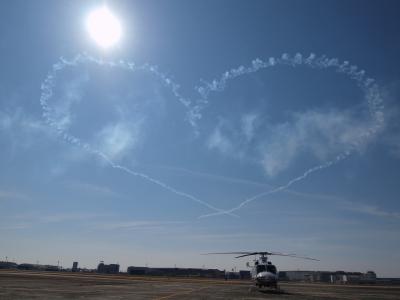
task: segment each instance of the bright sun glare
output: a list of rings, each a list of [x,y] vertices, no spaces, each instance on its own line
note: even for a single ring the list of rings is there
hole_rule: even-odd
[[[86,23],[87,29],[90,35],[98,45],[104,48],[108,48],[116,44],[119,40],[121,36],[122,32],[121,25],[119,21],[110,11],[106,6],[97,9],[90,13],[87,19]]]

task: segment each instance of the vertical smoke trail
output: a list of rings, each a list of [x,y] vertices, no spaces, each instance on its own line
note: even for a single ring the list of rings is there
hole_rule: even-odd
[[[378,86],[373,78],[366,78],[366,72],[363,70],[358,70],[358,66],[352,65],[347,61],[340,63],[337,58],[329,58],[323,55],[319,57],[312,53],[306,59],[299,53],[292,57],[285,53],[279,58],[270,57],[267,62],[257,59],[253,60],[250,67],[241,66],[224,73],[219,80],[214,80],[204,86],[196,88],[198,92],[201,96],[201,98],[193,109],[192,115],[196,116],[197,120],[201,118],[201,112],[208,103],[208,97],[211,92],[219,92],[225,89],[229,81],[243,75],[254,73],[260,70],[279,65],[288,65],[294,67],[301,65],[305,65],[311,68],[322,69],[333,68],[336,72],[343,73],[356,82],[357,86],[363,90],[368,107],[372,123],[347,150],[334,159],[306,170],[303,174],[291,180],[287,183],[269,191],[258,194],[248,198],[243,201],[237,206],[223,212],[217,212],[199,216],[202,218],[235,212],[251,202],[255,200],[287,189],[294,184],[303,180],[313,173],[327,168],[343,160],[356,150],[363,144],[375,136],[384,125],[383,101],[380,94]]]
[[[189,108],[190,102],[178,93],[179,86],[164,74],[158,71],[156,67],[148,65],[138,66],[132,63],[121,60],[117,62],[99,60],[85,54],[79,54],[69,61],[62,58],[60,62],[54,64],[52,69],[48,74],[41,86],[42,93],[40,98],[40,102],[43,112],[42,114],[47,124],[56,129],[57,133],[67,142],[72,145],[79,147],[92,154],[99,156],[107,162],[113,169],[118,169],[131,175],[139,177],[159,186],[177,195],[191,200],[221,214],[226,214],[237,217],[238,216],[218,208],[194,196],[174,188],[158,180],[151,177],[146,174],[134,171],[124,166],[114,163],[107,155],[100,151],[92,148],[88,143],[85,143],[78,138],[70,134],[58,120],[53,117],[53,112],[49,104],[49,100],[54,96],[53,93],[58,72],[62,71],[66,67],[76,66],[82,63],[93,63],[101,66],[116,67],[131,71],[138,71],[140,70],[150,72],[158,77],[165,86],[170,88],[174,95],[185,107]],[[194,121],[189,118],[189,122],[194,126]]]

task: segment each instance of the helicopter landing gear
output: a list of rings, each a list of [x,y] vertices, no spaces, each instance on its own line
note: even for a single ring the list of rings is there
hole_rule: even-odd
[[[262,289],[264,287],[268,287],[266,288],[272,289],[278,291],[280,290],[279,285],[277,283],[273,284],[271,284],[265,285],[256,283],[256,287],[259,289]]]

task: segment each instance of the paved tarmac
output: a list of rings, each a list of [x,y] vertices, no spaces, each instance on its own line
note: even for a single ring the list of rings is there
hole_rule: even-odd
[[[297,299],[301,300],[316,299],[364,299],[400,299],[400,286],[374,286],[340,285],[301,283],[281,283],[279,292],[267,289],[261,290],[257,289],[251,281],[242,281],[234,280],[230,281],[186,278],[172,278],[118,275],[106,275],[77,273],[20,271],[10,270],[0,270],[0,299],[18,300],[23,299],[42,299],[46,300],[61,299],[156,299],[244,299]]]

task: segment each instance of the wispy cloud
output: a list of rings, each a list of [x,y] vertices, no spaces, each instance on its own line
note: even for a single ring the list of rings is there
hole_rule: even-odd
[[[6,231],[11,230],[21,230],[28,229],[32,227],[32,224],[28,222],[18,222],[14,223],[3,225],[0,224],[0,230]]]
[[[252,156],[248,153],[253,145],[257,134],[258,134],[257,130],[260,123],[258,119],[258,115],[254,113],[248,113],[234,118],[229,118],[220,116],[218,121],[207,138],[206,143],[208,149],[216,151],[227,156],[242,160],[252,161]]]
[[[37,211],[30,212],[11,215],[3,216],[1,222],[4,225],[0,225],[0,229],[5,230],[20,230],[33,228],[33,227],[45,224],[45,225],[76,221],[83,222],[87,222],[92,221],[98,218],[103,218],[112,216],[111,214],[101,213],[94,213],[72,212],[63,212],[45,213]]]
[[[176,172],[183,173],[194,176],[195,177],[199,177],[218,181],[230,183],[235,184],[240,184],[261,187],[268,188],[272,188],[272,186],[264,182],[260,182],[254,181],[248,179],[233,177],[226,176],[222,175],[196,171],[187,169],[180,167],[160,165],[155,166],[151,165],[151,167],[164,169]]]
[[[242,116],[241,120],[241,124],[242,132],[244,135],[247,141],[249,142],[254,138],[256,126],[256,123],[258,116],[257,114],[246,114]]]
[[[89,81],[89,77],[87,72],[82,72],[74,79],[70,79],[63,84],[60,88],[63,92],[51,104],[51,109],[49,106],[49,111],[46,112],[45,115],[51,117],[48,121],[48,123],[58,130],[66,130],[70,127],[74,117],[72,111],[73,105],[81,102],[85,92],[82,91],[82,86]]]
[[[209,137],[207,141],[207,144],[208,148],[212,150],[215,149],[222,153],[227,154],[231,154],[234,149],[235,149],[232,143],[228,137],[222,133],[220,126],[217,126]]]
[[[302,113],[296,113],[292,114],[291,120],[284,123],[269,126],[269,130],[270,134],[268,138],[261,142],[262,159],[261,161],[268,176],[274,176],[288,168],[298,156],[304,153],[311,154],[320,161],[324,161],[342,152],[355,149],[360,150],[367,140],[361,138],[368,127],[367,122],[358,120],[350,111],[339,111],[335,110],[323,111],[309,110]]]
[[[109,197],[113,197],[122,198],[123,196],[119,193],[106,186],[102,186],[95,184],[85,182],[71,181],[64,183],[69,187],[88,194],[92,194],[96,196]]]
[[[68,213],[61,213],[51,214],[43,216],[37,217],[35,220],[41,223],[56,223],[61,222],[78,221],[82,221],[100,218],[111,216],[108,214],[100,213],[86,213],[74,212]]]
[[[7,190],[0,190],[0,200],[31,200],[31,197],[25,194],[19,192]]]
[[[343,203],[343,207],[344,209],[358,213],[365,214],[372,216],[378,217],[389,218],[400,219],[400,212],[392,211],[388,211],[384,210],[377,206],[368,204],[354,202],[348,201],[344,201]]]
[[[141,132],[141,126],[143,122],[140,120],[136,122],[119,121],[115,123],[103,127],[101,131],[97,133],[95,139],[94,144],[97,149],[106,154],[109,158],[113,160],[122,158],[125,155],[131,152],[138,144],[140,140]]]
[[[92,224],[93,229],[100,230],[145,230],[162,229],[166,226],[176,226],[184,224],[184,222],[174,221],[154,221],[129,220],[125,221],[110,221]]]
[[[259,164],[268,176],[273,177],[293,166],[298,158],[304,155],[311,156],[319,163],[332,159],[335,155],[352,150],[362,151],[369,140],[365,138],[364,134],[371,124],[357,116],[352,110],[343,111],[331,109],[329,110],[309,110],[302,112],[294,112],[288,115],[288,119],[280,123],[268,123],[267,119],[261,120],[257,114],[243,114],[239,120],[230,120],[220,117],[220,120],[206,140],[207,149],[215,150],[224,155],[242,160],[246,159]]]
[[[51,132],[43,122],[39,119],[34,118],[33,116],[28,114],[20,107],[11,108],[4,110],[0,110],[0,133],[1,133],[12,138],[13,144],[18,143],[18,147],[28,147],[37,139],[38,135],[45,136],[51,135]]]

